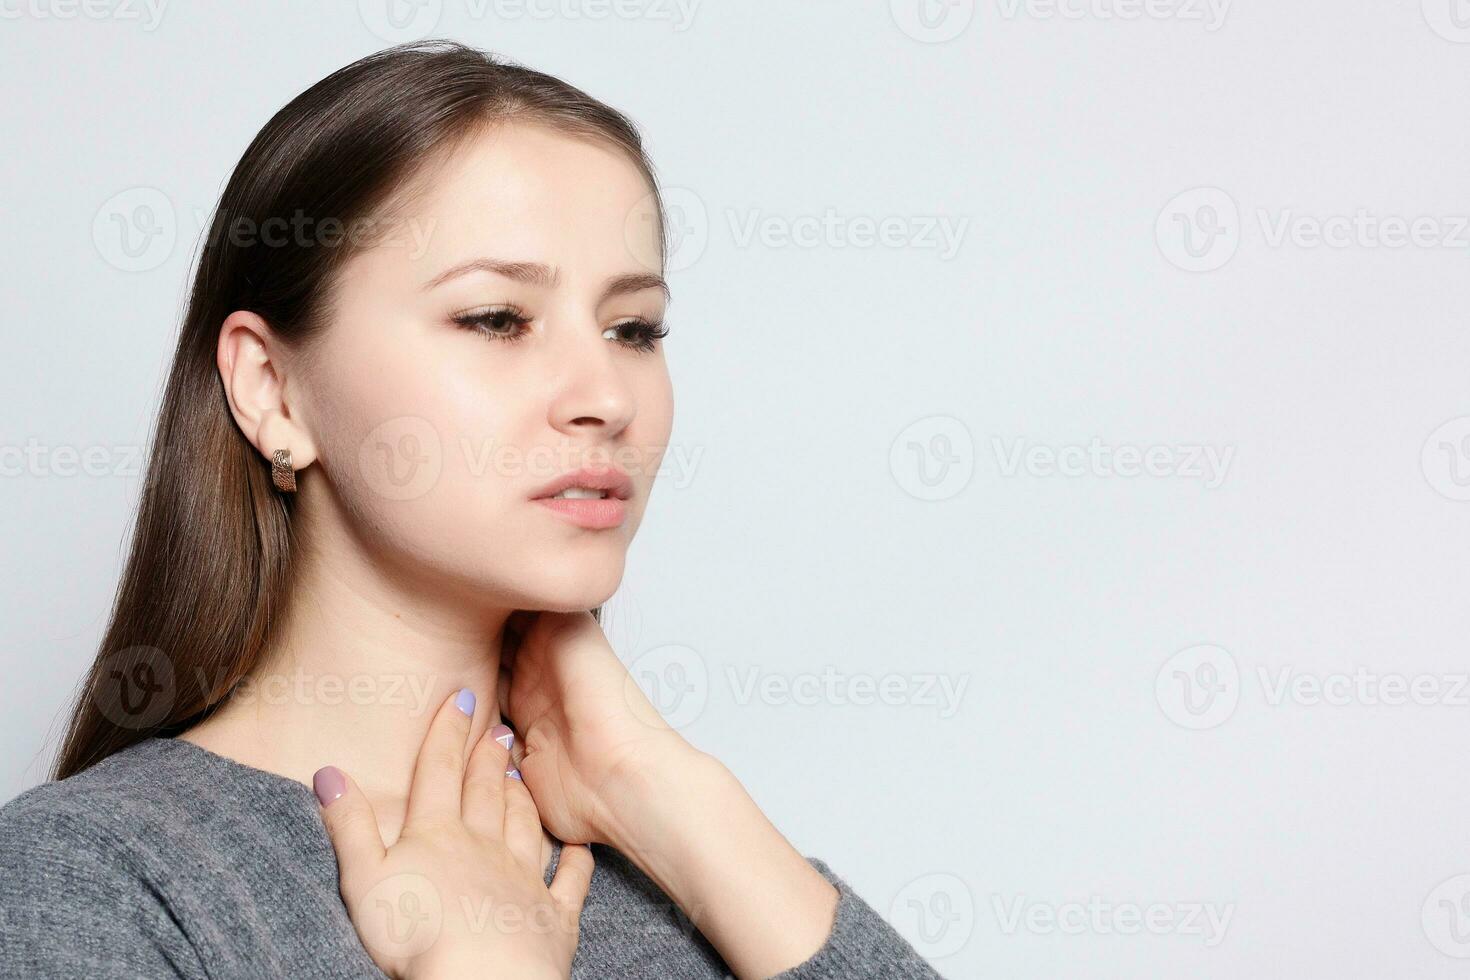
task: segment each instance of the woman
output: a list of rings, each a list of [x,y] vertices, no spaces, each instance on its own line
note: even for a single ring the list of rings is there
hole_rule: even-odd
[[[57,762],[55,777],[0,810],[0,884],[6,919],[0,965],[7,976],[789,977],[936,976],[919,956],[821,860],[803,858],[766,819],[731,773],[664,723],[621,666],[599,627],[600,604],[616,589],[671,429],[673,399],[661,346],[666,300],[662,206],[636,130],[624,117],[565,83],[452,43],[390,48],[345,67],[304,92],[267,123],[237,165],[211,222],[166,390],[135,535],[111,620]]]

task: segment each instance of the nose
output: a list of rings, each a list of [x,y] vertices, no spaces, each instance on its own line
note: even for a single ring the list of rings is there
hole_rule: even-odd
[[[567,436],[583,438],[593,434],[607,440],[617,436],[631,423],[636,412],[636,399],[619,359],[615,342],[603,338],[595,323],[586,323],[560,332],[566,340],[552,352],[553,362],[549,422],[555,429]]]

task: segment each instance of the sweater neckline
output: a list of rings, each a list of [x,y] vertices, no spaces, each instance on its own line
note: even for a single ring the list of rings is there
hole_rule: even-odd
[[[296,779],[271,771],[258,768],[215,752],[191,741],[175,736],[153,736],[151,741],[158,744],[167,751],[189,755],[214,769],[228,774],[233,777],[270,785],[293,795],[307,799],[315,806],[317,802],[315,793],[310,786]]]
[[[173,736],[152,736],[145,744],[153,744],[164,750],[191,756],[206,766],[222,773],[236,781],[244,781],[271,787],[289,797],[295,797],[293,802],[306,805],[313,814],[319,813],[320,805],[313,788],[293,778],[255,767],[215,752],[191,741]],[[563,842],[553,836],[552,854],[549,865],[544,871],[544,880],[549,885],[559,862]]]

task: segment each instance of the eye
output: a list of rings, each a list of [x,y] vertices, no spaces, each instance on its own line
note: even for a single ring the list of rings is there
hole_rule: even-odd
[[[517,342],[527,334],[525,329],[531,322],[531,318],[518,308],[513,306],[473,310],[455,314],[451,317],[452,321],[461,326],[488,338],[508,342]]]
[[[641,318],[636,318],[610,326],[603,334],[604,338],[616,340],[623,345],[644,353],[654,352],[657,342],[668,336],[668,330],[663,321],[652,322]]]

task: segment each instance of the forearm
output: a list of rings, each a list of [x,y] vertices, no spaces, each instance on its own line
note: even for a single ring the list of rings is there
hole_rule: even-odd
[[[804,962],[822,947],[831,930],[839,893],[773,826],[731,772],[711,756],[691,751],[691,755],[647,775],[618,795],[620,802],[611,819],[613,844],[676,902],[739,978],[769,977]]]

